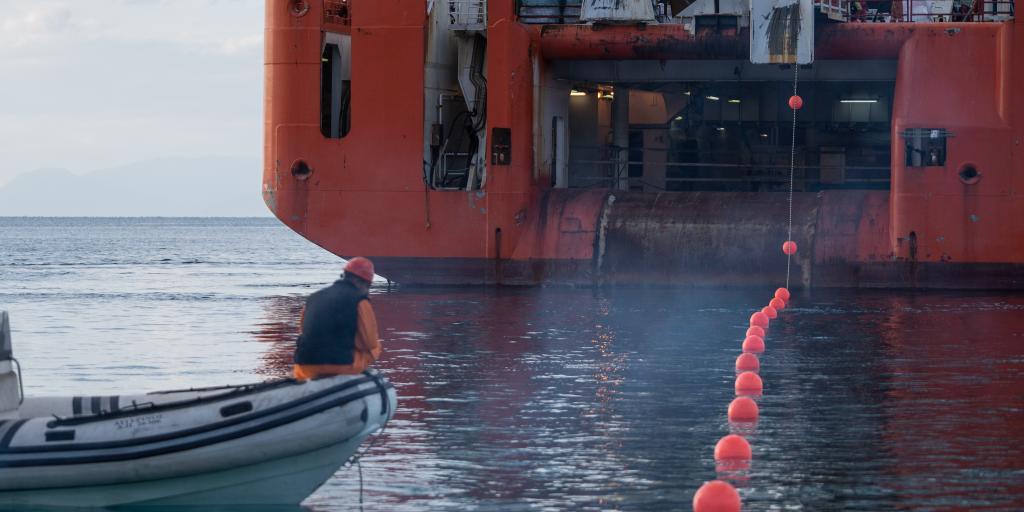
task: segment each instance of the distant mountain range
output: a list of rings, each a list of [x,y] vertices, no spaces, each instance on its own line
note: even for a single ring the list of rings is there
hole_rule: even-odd
[[[18,175],[0,188],[0,216],[270,216],[261,196],[261,164],[257,158],[202,157],[198,158],[170,158],[138,162],[123,166],[76,175],[66,169],[41,169]]]

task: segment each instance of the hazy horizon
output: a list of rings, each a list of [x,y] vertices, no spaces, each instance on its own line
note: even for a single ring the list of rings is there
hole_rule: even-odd
[[[0,216],[65,217],[142,217],[149,216],[172,217],[258,217],[271,215],[261,196],[260,161],[255,158],[205,156],[153,159],[77,175],[65,169],[43,169],[17,175],[0,189]]]
[[[223,159],[258,162],[249,175],[235,180],[222,180],[216,184],[250,190],[239,205],[224,205],[227,211],[253,211],[252,203],[261,205],[259,163],[262,153],[262,80],[263,2],[248,0],[35,0],[31,2],[0,0],[0,93],[8,100],[0,104],[0,160],[0,195],[20,178],[61,169],[85,183],[96,174],[164,159]],[[148,170],[138,168],[134,183],[143,190],[158,186],[162,179],[154,174],[154,185],[147,185]],[[163,211],[136,212],[143,216],[162,216]],[[0,204],[0,215],[11,213]],[[18,194],[25,194],[24,185],[19,185]],[[35,186],[50,187],[44,181]],[[225,190],[225,198],[235,191]]]

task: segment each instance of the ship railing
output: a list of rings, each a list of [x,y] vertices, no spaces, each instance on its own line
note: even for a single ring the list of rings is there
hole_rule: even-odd
[[[351,6],[349,0],[324,0],[323,5],[323,22],[326,28],[347,28],[351,26]]]
[[[1015,0],[815,0],[815,8],[831,20],[849,22],[995,22],[1013,19],[1015,14]],[[520,22],[530,24],[579,24],[582,0],[517,0],[517,11]],[[662,21],[676,24],[678,19],[670,16]]]
[[[465,189],[470,171],[470,160],[471,154],[467,152],[449,151],[442,154],[440,158],[439,166],[434,170],[434,174],[431,177],[431,188],[438,190],[458,190]]]
[[[573,159],[569,162],[570,188],[625,188],[631,190],[662,191],[706,190],[746,190],[745,185],[758,190],[781,190],[789,186],[789,165],[768,164],[698,163],[601,160]],[[833,188],[862,189],[887,189],[889,185],[891,168],[887,166],[845,165],[840,173],[835,172],[835,167],[823,165],[794,165],[794,187],[799,191]],[[643,176],[643,168],[664,167],[665,177],[653,178]],[[629,177],[631,168],[641,172]]]
[[[485,30],[487,23],[487,0],[448,0],[448,3],[450,27],[455,30]]]
[[[837,9],[844,13],[842,21],[871,23],[949,22],[995,22],[1013,19],[1015,11],[1015,0],[827,0],[815,2],[823,12],[832,12]]]
[[[582,0],[517,0],[517,14],[520,22],[530,24],[575,24],[580,23]]]

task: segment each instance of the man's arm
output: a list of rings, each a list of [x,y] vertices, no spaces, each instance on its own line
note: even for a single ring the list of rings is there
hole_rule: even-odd
[[[357,334],[355,342],[356,349],[371,356],[371,362],[375,362],[379,359],[382,349],[380,341],[377,322],[371,305],[368,300],[361,300],[358,305],[358,323]]]

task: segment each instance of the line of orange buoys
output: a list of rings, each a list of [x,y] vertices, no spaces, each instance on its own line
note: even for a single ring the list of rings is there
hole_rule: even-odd
[[[740,355],[736,358],[735,367],[737,374],[735,385],[736,398],[729,404],[727,413],[730,424],[755,424],[759,417],[759,408],[754,398],[761,396],[764,385],[759,373],[760,363],[757,355],[765,351],[765,336],[770,323],[786,307],[791,295],[786,288],[778,288],[768,306],[751,315]],[[722,479],[704,483],[693,496],[693,512],[740,512],[743,502],[734,486]],[[741,435],[734,433],[721,437],[714,449],[714,457],[719,471],[748,470],[752,457],[752,449],[746,438]],[[784,253],[790,254],[788,245],[784,245]],[[785,242],[791,245],[795,253],[795,243]]]
[[[757,355],[765,351],[765,336],[771,320],[776,319],[790,300],[789,286],[791,257],[798,249],[796,242],[790,239],[782,243],[782,252],[787,255],[786,287],[778,288],[767,306],[751,315],[742,348],[742,354],[736,359],[735,367],[738,374],[735,383],[736,398],[729,404],[727,413],[730,423],[755,423],[759,416],[759,407],[752,397],[759,397],[763,390],[763,382],[759,375],[760,365]],[[693,496],[693,508],[695,512],[739,512],[743,506],[738,491],[730,484],[720,479],[704,483]],[[739,434],[731,434],[722,438],[715,446],[714,455],[718,472],[748,469],[752,456],[752,451],[748,441]],[[790,170],[788,238],[792,238],[792,220],[797,110],[803,106],[803,100],[797,93],[799,66],[794,66],[793,94],[787,103],[793,112],[793,125]]]

